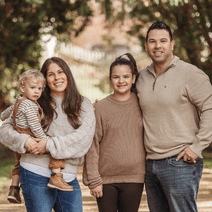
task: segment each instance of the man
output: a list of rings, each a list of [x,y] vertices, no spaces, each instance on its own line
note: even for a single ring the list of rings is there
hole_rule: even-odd
[[[176,56],[173,55],[174,43],[170,29],[164,22],[157,22],[152,24],[147,33],[145,46],[147,51],[153,62],[151,65],[141,71],[136,85],[138,92],[139,102],[143,113],[144,129],[144,141],[147,154],[146,169],[146,179],[145,179],[148,203],[151,212],[197,212],[196,200],[203,167],[203,161],[201,153],[210,143],[212,139],[212,88],[208,76],[202,71],[196,67],[181,60]]]

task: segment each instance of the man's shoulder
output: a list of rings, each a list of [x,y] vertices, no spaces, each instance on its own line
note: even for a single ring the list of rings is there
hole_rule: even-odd
[[[149,69],[150,70],[152,65],[150,65],[144,68],[139,71],[139,76],[145,75],[151,73],[147,70]]]
[[[176,65],[179,66],[183,66],[193,69],[198,69],[198,67],[190,63],[183,60],[178,60]]]
[[[198,68],[197,66],[182,60],[179,60],[176,67],[180,70],[181,70],[185,73],[191,75],[189,74],[200,75],[198,74],[205,76],[207,76],[204,71]]]

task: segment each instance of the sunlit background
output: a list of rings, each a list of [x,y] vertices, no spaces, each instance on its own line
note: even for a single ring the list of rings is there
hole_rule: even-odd
[[[0,0],[0,112],[11,104],[20,92],[18,86],[18,75],[28,69],[39,69],[47,58],[54,56],[61,57],[68,63],[76,81],[80,93],[88,98],[93,102],[97,99],[101,100],[112,92],[109,82],[109,66],[119,55],[129,52],[135,57],[139,70],[152,63],[145,51],[144,46],[146,33],[150,25],[157,20],[162,20],[171,27],[175,44],[174,54],[182,59],[195,65],[201,69],[212,79],[212,0]],[[11,176],[10,172],[14,164],[13,153],[7,148],[0,144],[0,212],[16,211],[25,212],[24,205],[8,205],[6,198]],[[204,173],[201,181],[197,204],[200,212],[212,212],[212,147],[210,146],[204,153]],[[84,211],[97,212],[97,207],[95,201],[90,195],[88,189],[82,185]],[[145,191],[138,211],[148,211]],[[81,181],[81,168],[78,176]]]

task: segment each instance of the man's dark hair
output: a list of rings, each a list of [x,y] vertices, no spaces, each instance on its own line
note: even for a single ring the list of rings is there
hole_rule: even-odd
[[[156,29],[161,30],[165,29],[163,30],[167,30],[170,36],[170,38],[171,42],[173,40],[172,35],[172,33],[170,27],[167,25],[162,21],[158,21],[152,24],[147,32],[146,39],[146,43],[148,40],[148,36],[150,31]]]

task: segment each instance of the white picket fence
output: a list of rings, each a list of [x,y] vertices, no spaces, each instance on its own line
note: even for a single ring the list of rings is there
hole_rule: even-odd
[[[67,56],[79,61],[90,64],[95,65],[103,66],[107,65],[117,57],[119,56],[121,56],[115,53],[107,53],[99,51],[95,51],[89,50],[75,45],[71,43],[68,44],[62,43],[61,42],[59,52]]]
[[[63,58],[70,66],[72,72],[76,81],[78,87],[81,94],[89,98],[93,103],[97,99],[101,99],[108,95],[110,91],[109,84],[109,78],[108,80],[109,72],[109,68],[111,63],[119,56],[125,52],[120,53],[120,51],[116,53],[107,53],[99,51],[94,51],[82,48],[71,43],[66,44],[61,42],[57,51],[59,56]],[[138,63],[142,60],[142,65],[146,58],[146,54],[142,52],[134,51],[132,53]],[[104,84],[104,88],[102,91],[99,86],[101,84],[102,89],[102,83]]]

